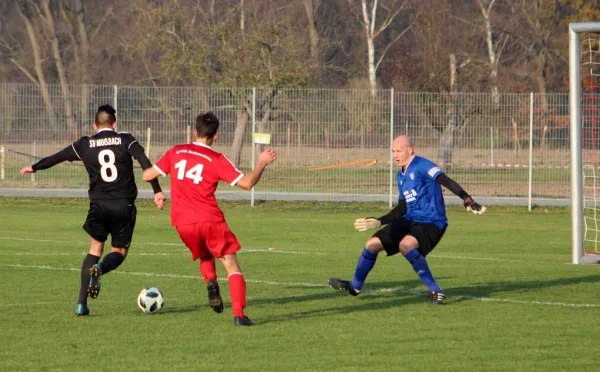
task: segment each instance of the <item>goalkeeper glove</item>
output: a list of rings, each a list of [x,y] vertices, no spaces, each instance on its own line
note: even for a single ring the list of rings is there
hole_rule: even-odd
[[[377,219],[372,217],[368,217],[366,218],[359,218],[355,220],[354,225],[356,230],[360,232],[366,231],[369,230],[377,229],[381,226],[381,222]]]
[[[464,202],[464,206],[467,211],[471,211],[475,214],[482,214],[486,211],[486,207],[481,205],[476,202],[470,197],[468,197]]]

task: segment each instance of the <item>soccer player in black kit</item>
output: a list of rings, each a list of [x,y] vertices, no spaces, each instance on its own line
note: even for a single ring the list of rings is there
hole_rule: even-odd
[[[92,136],[84,136],[57,153],[42,159],[33,165],[24,167],[20,172],[21,176],[52,167],[64,161],[82,161],[89,175],[90,182],[89,189],[90,207],[83,229],[90,235],[91,241],[90,249],[82,264],[81,275],[81,284],[78,301],[75,311],[76,316],[86,316],[90,313],[87,303],[87,297],[96,298],[100,291],[100,277],[119,267],[126,257],[131,242],[136,220],[135,200],[137,196],[137,187],[135,183],[132,158],[136,159],[144,170],[153,166],[145,154],[143,148],[131,134],[124,132],[116,132],[116,110],[111,105],[103,105],[98,108],[93,126],[97,133]],[[165,198],[156,179],[152,184],[154,194],[154,201],[160,210],[164,207]],[[99,264],[104,248],[104,244],[109,234],[111,235],[111,251]]]

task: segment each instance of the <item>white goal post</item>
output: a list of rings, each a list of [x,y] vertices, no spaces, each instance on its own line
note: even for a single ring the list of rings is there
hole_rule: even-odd
[[[594,252],[598,252],[597,248],[600,243],[600,205],[597,206],[596,191],[600,191],[600,181],[597,189],[596,182],[596,175],[598,171],[600,158],[595,157],[600,150],[600,22],[569,23],[569,105],[570,127],[571,167],[572,233],[572,264],[581,264],[586,253],[585,245],[590,244]],[[584,80],[589,80],[589,85],[584,84]],[[583,93],[586,89],[590,90]]]

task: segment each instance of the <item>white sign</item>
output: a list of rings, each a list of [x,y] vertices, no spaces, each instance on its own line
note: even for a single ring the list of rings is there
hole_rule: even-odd
[[[271,135],[266,133],[255,133],[254,136],[253,140],[255,144],[261,144],[266,145],[270,144]]]

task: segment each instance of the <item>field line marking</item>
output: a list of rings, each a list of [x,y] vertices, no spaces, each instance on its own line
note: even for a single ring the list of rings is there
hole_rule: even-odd
[[[275,252],[267,249],[249,248],[242,248],[241,253],[267,253],[285,254],[308,255],[318,255],[341,254],[345,254],[345,252],[318,252],[307,250],[306,251],[300,250],[289,251],[276,248]],[[432,254],[427,257],[449,259],[475,260],[486,261],[503,262],[526,263],[532,261],[526,260],[509,259],[486,257],[477,257],[457,255],[436,254]],[[12,237],[0,237],[0,240],[32,241],[39,242],[67,243],[84,244],[84,242],[41,239],[22,238]],[[182,243],[135,242],[134,244],[141,246],[147,245],[152,246],[175,246],[183,248],[185,247]],[[144,255],[148,256],[159,255],[170,255],[170,253],[136,253],[135,250],[130,254],[137,255]],[[546,264],[572,264],[569,262],[560,262],[542,261]],[[184,250],[185,254],[189,254],[188,250]]]
[[[0,256],[4,255],[13,256],[80,256],[88,254],[88,252],[82,251],[78,253],[52,252],[18,252],[14,253],[10,252],[5,253],[0,251]],[[182,250],[181,252],[134,252],[127,254],[130,256],[180,256],[185,255],[189,256],[190,252],[186,250]],[[310,255],[313,253],[294,251],[276,251],[272,252],[267,249],[242,249],[239,253],[274,253],[287,254]],[[317,255],[325,255],[325,253],[314,253]]]
[[[71,301],[73,299],[67,299],[60,301],[42,301],[32,302],[10,303],[0,303],[0,308],[6,307],[29,306],[53,305],[63,305]],[[118,304],[124,302],[121,300],[114,299],[106,300],[103,299],[102,303],[113,303]],[[180,302],[187,299],[179,298],[169,298],[169,303]]]
[[[432,254],[427,257],[450,259],[456,259],[479,260],[485,261],[508,262],[514,262],[518,263],[531,262],[527,260],[504,259],[500,258],[484,257],[474,257],[464,256],[437,254]],[[562,264],[567,262],[546,262],[549,263],[553,263]]]
[[[262,253],[264,252],[280,254],[314,255],[327,255],[328,253],[321,252],[305,251],[295,251],[281,250],[269,251],[268,249],[248,248],[243,248],[240,252],[245,253]],[[23,238],[9,237],[0,237],[0,240],[30,241],[37,242],[67,243],[72,244],[88,244],[87,242],[71,241],[58,240],[40,239]],[[145,242],[135,242],[134,245],[139,246],[175,246],[185,248],[184,243],[167,243]],[[133,253],[139,255],[158,255],[160,254],[146,253]],[[185,252],[190,253],[187,251],[183,251]],[[164,255],[169,255],[167,254],[161,254]]]
[[[113,271],[112,274],[137,276],[160,277],[174,278],[193,279],[201,280],[201,275],[190,275],[168,274],[141,272],[125,271]],[[65,268],[42,265],[32,265],[10,264],[6,264],[7,267],[30,269],[38,269],[60,271],[71,271],[80,272],[81,268]],[[282,285],[290,285],[308,287],[328,287],[325,285],[314,284],[306,283],[284,283],[269,281],[248,279],[244,278],[246,282],[259,284]]]
[[[88,242],[78,241],[75,240],[71,241],[44,239],[20,238],[14,237],[0,237],[0,240],[11,240],[22,241],[45,242],[59,243],[82,244],[89,244]],[[141,242],[133,242],[137,245],[154,245],[173,246],[184,247],[183,243],[171,243]]]
[[[600,308],[600,304],[583,304],[556,302],[547,301],[523,300],[506,299],[490,297],[481,297],[456,294],[447,297],[460,299],[460,298],[485,302],[492,302],[516,304],[537,305],[576,308]],[[156,277],[179,278],[200,280],[200,275],[189,275],[167,274],[139,272],[118,271],[114,271],[113,274]],[[316,288],[326,288],[329,286],[324,284],[304,283],[286,283],[273,281],[246,279],[246,282],[250,283],[283,286],[290,286]],[[15,268],[32,269],[39,269],[61,271],[71,271],[80,272],[79,268],[64,268],[49,266],[32,266],[17,264],[2,265]],[[366,290],[363,292],[372,293],[385,293],[394,292],[416,296],[423,296],[425,292],[406,291],[400,288],[383,288],[381,289]]]

